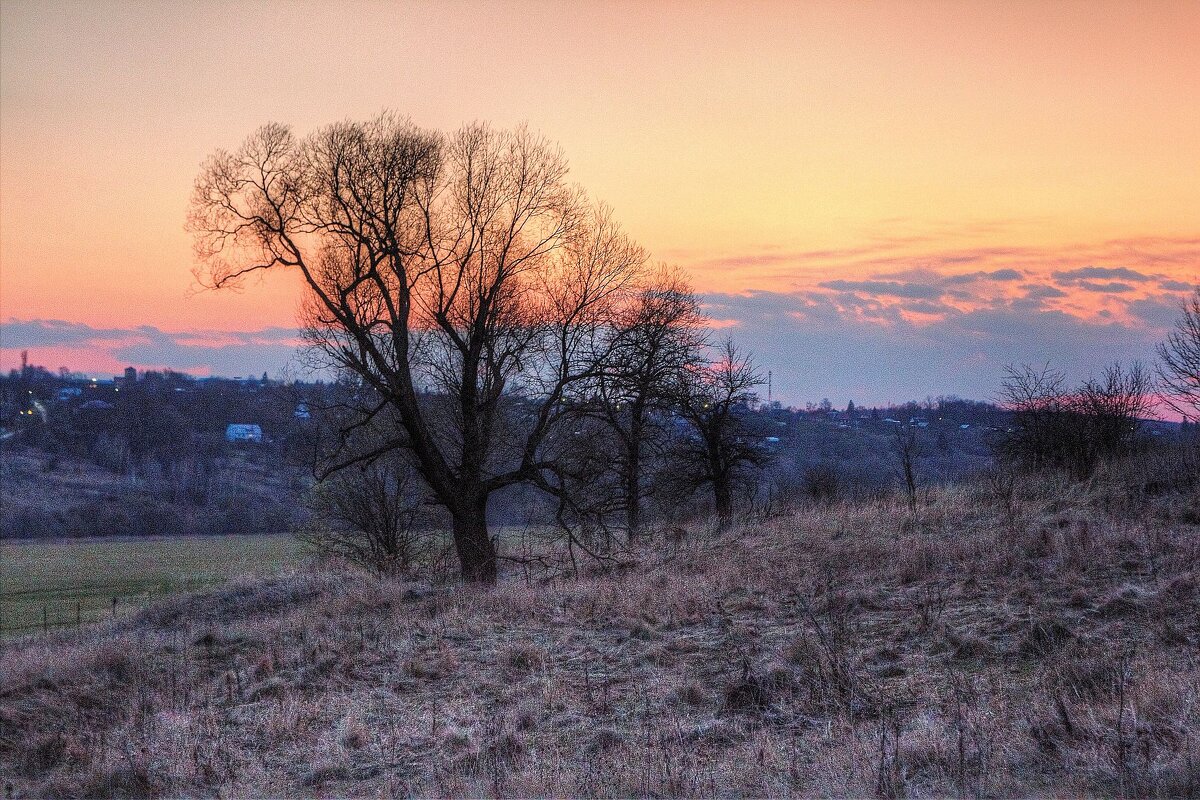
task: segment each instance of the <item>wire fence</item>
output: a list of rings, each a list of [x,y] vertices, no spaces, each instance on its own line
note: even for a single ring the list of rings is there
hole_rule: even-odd
[[[0,637],[42,632],[104,621],[136,610],[159,598],[178,592],[198,590],[220,582],[215,580],[189,579],[132,587],[128,584],[96,583],[46,589],[33,589],[0,593]]]

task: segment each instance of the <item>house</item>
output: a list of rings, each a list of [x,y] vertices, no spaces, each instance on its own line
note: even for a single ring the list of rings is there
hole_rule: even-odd
[[[262,443],[263,439],[262,431],[260,426],[256,424],[228,424],[225,434],[225,438],[229,442],[252,443]]]

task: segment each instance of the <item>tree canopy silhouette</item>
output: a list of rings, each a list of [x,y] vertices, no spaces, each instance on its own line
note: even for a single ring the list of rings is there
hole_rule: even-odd
[[[1165,401],[1186,419],[1200,420],[1200,287],[1197,287],[1191,297],[1184,303],[1181,316],[1165,341],[1157,346],[1157,351],[1159,358],[1158,373]]]
[[[643,250],[626,236],[608,212],[567,181],[568,165],[559,147],[521,127],[507,132],[476,123],[449,134],[422,129],[398,116],[387,114],[366,122],[339,122],[300,138],[284,125],[268,123],[232,152],[218,150],[205,163],[195,185],[187,224],[195,239],[201,283],[215,287],[228,286],[259,270],[298,270],[308,288],[302,312],[306,341],[325,363],[355,375],[362,383],[361,404],[345,435],[386,417],[390,431],[371,449],[347,448],[328,460],[326,473],[404,447],[437,501],[448,510],[464,579],[489,582],[497,577],[497,550],[487,528],[486,506],[492,492],[526,481],[553,490],[553,464],[546,447],[582,389],[598,375],[613,349],[619,313],[637,296],[647,261]]]

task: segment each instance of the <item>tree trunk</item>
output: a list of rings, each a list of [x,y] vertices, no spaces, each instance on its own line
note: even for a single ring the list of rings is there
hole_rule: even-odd
[[[486,496],[480,500],[472,503],[464,503],[453,514],[453,535],[464,581],[472,583],[494,584],[497,579],[497,562],[496,551],[487,529],[486,510],[487,501]]]
[[[917,491],[914,470],[911,456],[905,454],[903,466],[909,505],[912,512],[915,513],[917,505]]]
[[[636,475],[631,475],[627,478],[626,491],[629,499],[626,514],[627,535],[630,542],[635,541],[638,537],[640,525],[640,499],[637,495],[640,491],[639,483]]]
[[[727,527],[732,517],[732,468],[723,457],[723,445],[720,428],[711,423],[705,435],[707,466],[714,494],[714,504],[719,528],[723,529]]]
[[[728,526],[732,518],[732,493],[729,479],[727,475],[718,474],[713,476],[712,484],[714,493],[715,510],[718,520],[719,527],[723,529]]]
[[[641,444],[642,428],[639,409],[634,409],[634,416],[631,426],[631,434],[626,456],[624,490],[626,500],[627,536],[631,542],[637,538],[640,526],[640,498]]]

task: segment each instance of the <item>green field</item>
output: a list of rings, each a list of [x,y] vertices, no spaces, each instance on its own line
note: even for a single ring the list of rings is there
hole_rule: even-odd
[[[115,597],[117,614],[125,613],[163,595],[215,585],[240,575],[270,573],[303,561],[299,542],[287,535],[260,535],[256,536],[201,536],[108,540],[0,542],[0,635],[12,635],[102,619],[113,614]]]

